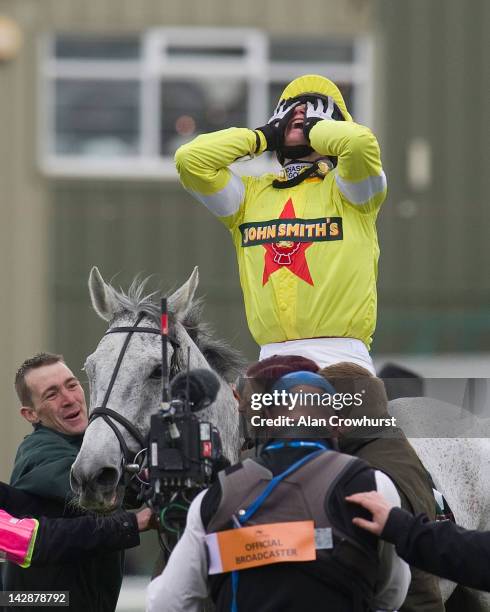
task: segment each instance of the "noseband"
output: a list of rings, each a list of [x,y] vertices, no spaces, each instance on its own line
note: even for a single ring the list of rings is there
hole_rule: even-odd
[[[127,419],[117,412],[107,407],[111,392],[115,383],[121,364],[130,341],[134,333],[148,333],[161,335],[160,329],[149,327],[138,327],[139,323],[145,317],[147,313],[141,312],[138,317],[133,326],[112,327],[104,334],[106,335],[113,333],[125,333],[127,334],[120,352],[101,406],[97,407],[90,413],[89,424],[97,418],[101,417],[108,426],[112,429],[118,440],[123,454],[123,468],[134,460],[134,455],[129,449],[125,441],[121,431],[114,422],[115,421],[124,427],[126,430],[139,445],[142,450],[146,445],[145,439],[134,425]],[[179,346],[176,342],[172,342],[174,348]]]

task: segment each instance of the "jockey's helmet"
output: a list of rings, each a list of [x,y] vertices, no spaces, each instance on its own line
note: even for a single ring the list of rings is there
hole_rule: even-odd
[[[298,98],[319,96],[332,98],[336,106],[335,113],[332,118],[337,120],[352,121],[353,120],[347,109],[344,99],[338,87],[332,81],[325,77],[318,75],[303,75],[290,82],[283,91],[278,102],[278,106],[283,101]],[[299,159],[312,153],[313,149],[308,145],[295,145],[291,146],[284,146],[276,152],[279,163],[283,166],[286,159]],[[335,157],[330,160],[336,165]]]
[[[295,79],[288,84],[281,94],[279,102],[289,99],[309,95],[320,94],[321,96],[332,97],[334,101],[337,105],[345,121],[353,121],[353,120],[347,109],[345,102],[341,93],[337,86],[332,81],[325,77],[318,75],[305,75]]]

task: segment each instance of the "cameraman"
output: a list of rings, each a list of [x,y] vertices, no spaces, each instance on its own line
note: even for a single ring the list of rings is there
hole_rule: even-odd
[[[343,498],[356,492],[379,490],[395,505],[399,505],[399,496],[389,478],[360,460],[336,452],[334,439],[308,439],[310,432],[293,428],[288,432],[281,428],[271,431],[259,455],[220,472],[218,481],[196,498],[191,505],[184,534],[174,550],[164,571],[148,588],[147,611],[198,612],[209,593],[218,611],[257,612],[319,610],[327,606],[337,612],[366,612],[370,610],[395,610],[403,603],[410,579],[409,567],[397,557],[393,547],[379,542],[371,535],[353,526],[352,519],[356,513]],[[283,534],[279,538],[263,545],[271,546],[267,553],[253,555],[259,562],[247,569],[211,573],[217,561],[210,540],[228,533],[233,538],[233,528],[265,524]],[[320,531],[327,536],[321,544],[311,541],[310,560],[280,562],[286,560],[279,550],[272,561],[270,550],[281,545],[281,538],[289,539],[291,527],[283,524],[314,521],[317,539]],[[310,371],[295,371],[270,381],[269,391],[332,394],[335,390],[323,377]],[[278,417],[278,407],[264,408],[264,416]],[[305,405],[297,413],[314,414],[314,407]],[[266,368],[271,360],[281,360],[276,357],[261,362]],[[231,555],[236,564],[244,558]],[[206,535],[210,546],[206,551]],[[295,439],[286,439],[289,432]],[[246,550],[255,550],[251,543]]]

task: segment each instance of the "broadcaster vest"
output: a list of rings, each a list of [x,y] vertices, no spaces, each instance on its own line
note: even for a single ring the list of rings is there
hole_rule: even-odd
[[[304,563],[302,569],[329,584],[335,589],[349,593],[357,589],[361,598],[367,603],[372,599],[377,578],[379,562],[377,555],[363,543],[342,529],[340,524],[330,518],[334,490],[348,471],[350,477],[371,467],[354,457],[327,450],[282,480],[267,498],[254,515],[251,523],[255,525],[305,520],[314,520],[315,529],[331,528],[334,548],[317,550],[317,561]],[[207,533],[228,530],[233,515],[243,508],[247,508],[265,489],[273,477],[272,472],[254,460],[248,458],[231,471],[219,473],[222,496],[219,507],[207,526]],[[351,523],[348,516],[343,523]],[[340,504],[341,511],[345,504]]]

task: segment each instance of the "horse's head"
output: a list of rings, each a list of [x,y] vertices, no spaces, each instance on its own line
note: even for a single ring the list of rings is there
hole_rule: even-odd
[[[134,281],[126,294],[118,291],[104,281],[97,268],[93,268],[88,282],[92,304],[97,314],[109,323],[109,327],[96,349],[86,360],[85,367],[90,389],[90,404],[92,415],[80,452],[72,468],[72,486],[79,495],[80,505],[102,511],[108,510],[121,503],[128,475],[124,479],[126,466],[143,447],[149,429],[150,417],[159,408],[161,395],[161,339],[159,333],[159,306],[151,300],[153,295],[143,296],[145,283]],[[225,454],[232,460],[236,458],[238,447],[238,418],[231,389],[225,380],[231,380],[242,365],[239,355],[224,343],[212,339],[208,329],[200,322],[201,305],[194,297],[198,282],[198,272],[196,267],[187,282],[168,297],[170,345],[168,351],[170,377],[187,366],[187,355],[190,348],[190,368],[208,368],[216,371],[222,383],[216,402],[202,415],[218,426],[222,435]]]

